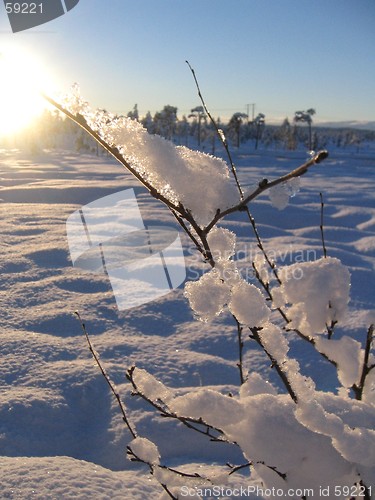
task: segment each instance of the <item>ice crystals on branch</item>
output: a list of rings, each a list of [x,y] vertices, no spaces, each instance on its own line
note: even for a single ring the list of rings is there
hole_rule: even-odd
[[[300,177],[296,177],[270,188],[269,193],[269,197],[272,204],[276,209],[283,210],[287,206],[289,202],[289,198],[296,195],[300,188]]]
[[[80,92],[80,88],[78,83],[74,83],[71,87],[70,94],[62,98],[62,103],[66,109],[67,109],[74,115],[84,115],[91,112],[88,102],[83,99]]]
[[[239,202],[239,193],[230,178],[228,166],[223,160],[201,152],[191,150],[183,146],[176,146],[171,142],[157,135],[152,135],[137,121],[127,117],[112,115],[102,110],[94,111],[80,97],[78,86],[74,86],[71,98],[65,104],[68,110],[75,115],[79,113],[86,121],[89,126],[107,143],[116,147],[128,163],[159,193],[176,205],[180,204],[191,212],[196,222],[202,226],[208,224],[214,217],[218,210],[222,211],[235,205]]]

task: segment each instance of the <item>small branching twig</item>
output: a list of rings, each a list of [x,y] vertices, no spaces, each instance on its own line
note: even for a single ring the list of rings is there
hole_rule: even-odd
[[[243,469],[252,467],[254,464],[254,462],[249,462],[236,466],[234,465],[229,463],[225,464],[231,469],[229,475],[231,475]],[[274,472],[281,478],[286,481],[288,475],[277,470],[277,468],[273,466],[269,466],[262,461],[260,462],[255,462],[256,464],[260,464],[263,465],[268,468]]]
[[[244,197],[244,192],[237,175],[237,170],[235,165],[227,142],[223,133],[219,128],[216,122],[209,111],[206,103],[201,91],[199,83],[194,70],[188,61],[186,61],[193,76],[200,100],[207,115],[216,131],[218,137],[226,152],[233,177],[240,195],[242,201]],[[253,229],[258,245],[277,280],[280,283],[275,264],[269,258],[265,250],[258,231],[254,217],[251,214],[248,207],[244,205],[243,209],[246,213]],[[265,179],[259,184],[263,186],[268,185],[268,180]],[[207,232],[211,229],[206,228]]]
[[[363,396],[363,392],[365,387],[366,379],[372,369],[373,370],[375,367],[375,363],[371,365],[369,364],[370,358],[370,354],[372,349],[372,345],[374,340],[374,324],[371,324],[369,328],[368,328],[365,347],[364,354],[361,376],[359,383],[352,386],[355,396],[356,400],[361,400]]]
[[[264,246],[261,238],[254,218],[251,214],[248,207],[246,205],[245,210],[246,212],[256,238],[258,247],[262,253],[277,282],[281,285],[281,281],[278,274],[275,262],[274,261],[270,259]]]
[[[134,379],[134,372],[137,367],[133,366],[127,371],[126,376],[133,388],[132,395],[139,397],[151,405],[159,412],[162,417],[177,420],[190,429],[209,437],[211,441],[231,443],[232,444],[237,444],[226,440],[223,436],[223,431],[208,424],[201,418],[197,419],[188,417],[182,417],[169,410],[168,406],[163,402],[159,402],[148,397],[140,391]]]
[[[229,475],[231,475],[237,472],[246,468],[250,468],[253,464],[254,463],[250,461],[250,462],[245,463],[237,466],[232,464],[228,462],[226,464],[231,470],[229,473]]]
[[[128,444],[127,449],[127,454],[130,460],[130,461],[140,463],[145,465],[148,466],[151,475],[154,475],[154,471],[156,467],[164,468],[173,471],[167,467],[153,464],[142,459],[134,453],[134,452]],[[159,482],[160,485],[171,499],[174,500],[178,500],[178,496],[177,498],[170,490],[166,484],[162,483]]]
[[[100,359],[99,355],[94,348],[84,322],[81,318],[80,314],[77,311],[76,314],[79,320],[90,351],[96,363],[100,370],[112,393],[115,397],[122,415],[123,420],[134,439],[138,436],[134,427],[130,423],[124,403],[122,401],[114,383],[110,378]],[[155,467],[167,470],[182,477],[191,478],[196,478],[210,482],[210,480],[196,473],[189,474],[164,465],[155,465],[137,456],[131,448],[131,445],[127,445],[127,453],[131,461],[141,463],[147,466],[153,476]],[[174,496],[166,484],[159,483],[171,499],[178,500],[178,497]],[[188,421],[184,424],[193,429],[194,427]],[[159,411],[163,411],[160,406],[154,405]],[[203,434],[211,436],[208,430]],[[201,423],[209,428],[208,424]],[[149,399],[148,402],[152,403]]]
[[[127,427],[133,438],[137,437],[136,431],[130,423],[127,414],[125,406],[121,399],[119,394],[114,383],[110,378],[103,365],[100,360],[99,355],[96,351],[93,346],[85,325],[78,312],[74,313],[76,314],[81,324],[82,330],[84,334],[89,347],[89,349],[104,378],[108,385],[111,391],[115,397],[117,402],[124,421]]]

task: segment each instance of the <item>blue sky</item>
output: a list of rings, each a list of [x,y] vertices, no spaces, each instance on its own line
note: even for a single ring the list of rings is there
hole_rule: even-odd
[[[247,104],[256,103],[255,113],[263,112],[268,120],[292,118],[296,110],[316,108],[316,121],[375,120],[375,0],[101,0],[80,0],[79,4],[67,14],[38,28],[20,33],[12,34],[2,2],[0,6],[0,45],[8,44],[26,48],[37,56],[54,76],[61,90],[68,90],[71,83],[80,82],[83,94],[92,105],[116,112],[127,112],[137,103],[141,114],[158,111],[166,104],[177,106],[179,117],[200,103],[185,59],[189,60],[196,71],[205,99],[214,116],[225,118],[237,111],[245,112]]]

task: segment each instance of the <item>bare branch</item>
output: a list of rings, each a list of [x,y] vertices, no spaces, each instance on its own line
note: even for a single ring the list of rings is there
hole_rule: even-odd
[[[211,114],[208,109],[204,99],[201,92],[200,87],[194,70],[190,64],[188,60],[186,62],[193,76],[198,93],[198,95],[202,103],[204,109],[206,113],[214,127],[218,137],[224,148],[227,154],[229,162],[231,166],[232,173],[234,178],[242,200],[243,198],[243,192],[238,179],[236,169],[229,149],[228,144],[222,132],[219,128]]]
[[[311,166],[319,163],[329,156],[327,150],[322,150],[317,153],[310,159],[302,165],[283,176],[272,181],[261,182],[255,190],[244,196],[244,199],[238,204],[221,212],[217,213],[212,221],[205,227],[204,231],[207,233],[217,224],[217,222],[228,215],[237,211],[241,211],[246,205],[267,190],[271,188],[295,178],[299,177],[305,174]]]

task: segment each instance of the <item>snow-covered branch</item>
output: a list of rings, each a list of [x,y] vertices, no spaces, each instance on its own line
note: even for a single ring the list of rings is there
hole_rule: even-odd
[[[126,373],[133,394],[147,402],[164,418],[174,420],[210,440],[230,444],[240,448],[246,460],[246,465],[232,467],[232,472],[247,467],[267,485],[283,489],[312,487],[317,497],[317,488],[371,483],[374,478],[375,409],[368,385],[375,366],[372,350],[374,331],[373,325],[369,328],[364,350],[360,342],[345,335],[332,339],[333,328],[344,317],[349,303],[350,275],[348,269],[336,258],[327,256],[323,231],[323,200],[321,196],[321,229],[324,257],[310,262],[298,262],[279,269],[268,255],[260,237],[256,223],[250,212],[249,204],[261,194],[297,179],[328,157],[327,150],[319,151],[297,168],[273,180],[264,178],[255,189],[245,192],[240,183],[225,137],[212,118],[203,99],[194,70],[190,66],[205,113],[210,117],[228,155],[230,166],[221,159],[171,143],[159,136],[149,134],[135,119],[115,116],[103,111],[92,111],[76,90],[64,106],[47,97],[49,102],[84,129],[141,183],[151,195],[166,205],[211,268],[197,280],[186,283],[184,294],[197,317],[205,323],[227,311],[233,316],[237,331],[240,386],[231,396],[203,386],[179,396],[147,372],[134,366]],[[118,393],[101,363],[81,322],[91,352],[119,404],[124,421],[133,437],[128,449],[131,459],[146,464],[171,498],[176,498],[172,475],[209,482],[208,478],[192,473],[185,474],[160,464],[159,452],[155,444],[137,434],[129,419]],[[314,380],[304,375],[299,362],[290,356],[288,334],[291,329],[336,368],[338,380],[341,386],[339,395],[317,391]],[[246,212],[266,269],[254,258],[251,264],[257,281],[257,287],[243,278],[235,258],[236,236],[232,231],[217,226],[218,222],[234,212]],[[244,361],[244,329],[251,331],[250,338],[258,344],[276,371],[280,381],[280,392],[254,372],[247,372]]]

